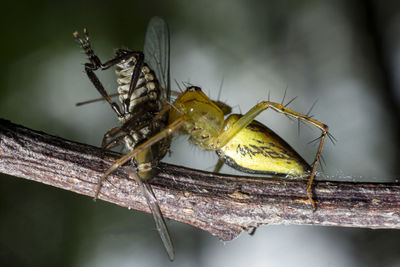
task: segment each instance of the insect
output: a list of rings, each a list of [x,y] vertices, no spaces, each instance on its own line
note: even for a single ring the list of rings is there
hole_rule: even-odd
[[[137,147],[162,131],[168,125],[168,113],[160,114],[164,107],[170,100],[169,45],[169,33],[167,24],[160,17],[153,17],[149,23],[145,39],[144,52],[121,49],[117,49],[115,58],[104,63],[96,56],[90,44],[88,31],[84,29],[84,40],[79,35],[77,31],[72,34],[79,41],[90,62],[85,64],[85,71],[90,80],[101,95],[103,100],[107,101],[116,113],[122,125],[109,130],[103,137],[102,146],[103,151],[123,144],[129,151],[133,151]],[[156,144],[140,151],[130,158],[132,164],[129,172],[130,177],[134,178],[143,194],[152,212],[159,233],[170,260],[174,260],[174,249],[167,228],[156,199],[150,185],[146,182],[155,176],[158,172],[157,164],[164,156],[168,150],[171,142],[171,138],[165,138]],[[99,69],[105,70],[115,65],[118,85],[118,94],[121,104],[114,103],[111,98],[114,95],[109,95],[94,72]],[[98,183],[95,195],[96,200],[100,191],[101,185],[106,176],[104,176]],[[79,105],[89,103],[94,101],[88,101],[77,104]]]

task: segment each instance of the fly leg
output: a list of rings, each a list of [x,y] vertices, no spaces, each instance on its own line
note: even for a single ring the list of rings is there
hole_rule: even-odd
[[[124,137],[128,135],[122,128],[123,127],[116,127],[114,128],[113,128],[104,134],[101,147],[102,149],[102,159],[104,156],[104,151],[108,149],[110,149],[114,147],[122,144],[123,142]],[[122,131],[122,135],[115,137],[117,134],[121,133]],[[109,141],[110,138],[114,138],[110,140]]]
[[[267,101],[265,101],[260,103],[255,106],[245,114],[235,123],[228,129],[219,135],[216,140],[216,150],[224,146],[241,130],[251,123],[260,113],[269,108],[277,112],[296,119],[300,120],[313,126],[321,130],[322,134],[321,134],[319,146],[316,154],[308,184],[306,192],[310,202],[315,210],[316,206],[312,196],[312,184],[315,177],[316,171],[317,166],[320,159],[321,154],[326,137],[329,136],[328,130],[328,126],[307,116],[293,111],[278,103]]]
[[[105,155],[105,150],[110,149],[123,143],[123,138],[127,135],[124,131],[124,134],[116,137],[114,138],[113,137],[119,133],[119,132],[123,132],[121,128],[122,127],[115,127],[105,133],[103,137],[101,148],[101,158],[104,159]],[[112,140],[110,141],[107,140],[110,138],[113,138]]]
[[[73,35],[80,43],[84,51],[89,58],[90,63],[85,63],[85,71],[87,75],[95,87],[102,96],[110,105],[113,110],[117,113],[118,117],[124,117],[124,113],[125,114],[129,113],[129,101],[135,87],[136,87],[144,62],[144,57],[143,53],[138,51],[118,50],[116,57],[104,63],[96,56],[91,46],[88,32],[86,28],[84,28],[84,34],[86,38],[82,39],[76,30]],[[112,101],[110,96],[107,92],[95,73],[93,71],[100,69],[105,70],[124,60],[128,59],[131,57],[135,57],[137,66],[134,70],[129,90],[128,97],[123,104],[123,114],[119,107],[116,103]]]
[[[123,127],[115,127],[105,133],[103,137],[101,148],[101,158],[104,159],[105,154],[104,156],[105,151],[119,145],[123,144],[124,140],[124,139],[128,134],[121,128]],[[99,187],[103,181],[100,180],[97,186]],[[123,134],[116,137],[114,136],[122,132]],[[98,195],[96,195],[94,199],[96,199]],[[113,138],[110,140],[108,139]]]

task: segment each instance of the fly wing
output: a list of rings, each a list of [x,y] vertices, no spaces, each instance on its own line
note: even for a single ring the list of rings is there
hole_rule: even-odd
[[[156,227],[160,236],[167,253],[170,260],[173,261],[175,254],[173,245],[166,225],[159,206],[156,198],[152,189],[150,185],[142,181],[134,170],[130,168],[129,173],[130,177],[134,179],[138,185],[142,192],[152,213],[153,217],[155,221]]]
[[[144,49],[145,61],[149,66],[155,73],[158,80],[163,90],[162,94],[162,98],[170,102],[170,48],[169,31],[167,23],[163,19],[159,17],[153,17],[150,21],[148,25],[145,40]]]
[[[171,238],[170,237],[169,232],[159,206],[156,198],[152,189],[150,185],[146,183],[143,183],[143,187],[145,192],[144,194],[148,203],[150,209],[151,209],[154,220],[159,234],[166,250],[169,258],[172,262],[174,259],[175,253]]]

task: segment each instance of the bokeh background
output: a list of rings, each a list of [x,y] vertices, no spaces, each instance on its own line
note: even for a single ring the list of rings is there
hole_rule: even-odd
[[[324,179],[381,182],[396,182],[400,175],[398,164],[400,153],[399,127],[400,71],[400,5],[398,1],[359,0],[289,1],[113,1],[21,1],[2,3],[0,57],[0,116],[22,125],[83,143],[99,145],[104,132],[117,124],[116,116],[107,104],[99,103],[81,107],[74,107],[76,102],[99,97],[82,70],[85,57],[71,33],[88,26],[94,49],[103,60],[111,58],[116,48],[142,49],[147,22],[154,15],[162,16],[170,25],[172,79],[191,83],[202,87],[206,93],[215,99],[221,87],[221,99],[234,107],[234,112],[245,112],[255,104],[271,95],[271,99],[280,102],[287,88],[287,100],[298,97],[289,107],[305,114],[318,99],[312,113],[315,118],[327,124],[338,141],[336,145],[328,142],[324,150]],[[174,221],[168,222],[177,253],[175,262],[168,261],[150,215],[118,207],[101,201],[93,202],[91,198],[10,176],[0,175],[0,266],[273,266],[400,266],[400,231],[298,226],[261,226],[253,237],[243,234],[232,242],[224,243],[202,231]],[[304,125],[297,134],[297,123],[268,110],[258,118],[287,140],[308,162],[312,162],[317,145],[307,143],[319,135],[318,131]],[[172,156],[163,161],[211,171],[217,159],[213,152],[204,152],[188,143],[185,136],[174,139]],[[110,71],[100,75],[109,91],[115,90],[114,72]],[[221,172],[232,172],[228,167]]]

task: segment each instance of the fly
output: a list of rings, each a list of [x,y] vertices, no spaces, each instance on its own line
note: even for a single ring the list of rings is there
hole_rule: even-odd
[[[88,31],[84,28],[84,39],[80,37],[77,31],[72,34],[80,43],[89,60],[85,65],[85,71],[88,77],[102,97],[102,100],[106,100],[117,115],[122,125],[111,129],[103,136],[102,147],[103,151],[123,144],[131,152],[144,143],[164,130],[168,124],[168,112],[163,110],[170,101],[170,73],[169,66],[170,62],[169,31],[166,22],[158,17],[153,17],[148,24],[143,52],[124,49],[118,49],[114,58],[103,63],[95,54],[90,44]],[[174,248],[157,201],[151,187],[147,182],[158,173],[157,165],[167,152],[171,142],[171,138],[164,138],[159,142],[140,151],[130,158],[131,164],[129,175],[136,181],[144,196],[152,213],[159,233],[170,260],[174,260]],[[95,73],[96,69],[106,70],[114,65],[118,84],[118,93],[120,104],[113,102],[112,97],[105,89]],[[102,183],[107,175],[104,175],[98,183],[94,198],[98,197]],[[114,169],[119,167],[119,160],[112,165]],[[79,104],[89,103],[94,101],[88,101]]]

